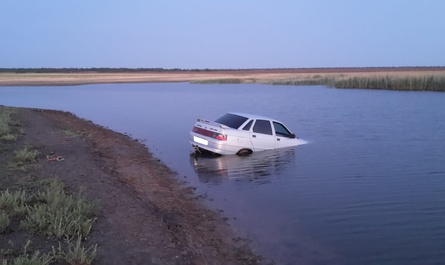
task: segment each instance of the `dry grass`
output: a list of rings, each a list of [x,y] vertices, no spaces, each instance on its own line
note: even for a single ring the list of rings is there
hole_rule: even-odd
[[[181,71],[126,73],[23,73],[19,74],[9,73],[0,73],[0,85],[68,85],[90,84],[109,83],[140,83],[163,82],[207,82],[217,80],[221,80],[225,82],[228,80],[236,80],[242,83],[270,83],[282,81],[292,81],[322,79],[338,79],[354,77],[395,76],[415,76],[445,75],[445,68],[438,68],[434,69],[428,68],[401,68],[339,68],[335,69],[323,68],[318,69],[280,69],[258,70],[243,70]]]

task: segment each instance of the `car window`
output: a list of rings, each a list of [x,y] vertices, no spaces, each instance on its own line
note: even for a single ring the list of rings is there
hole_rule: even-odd
[[[277,136],[281,136],[290,138],[294,138],[292,134],[285,126],[280,123],[276,122],[273,122],[274,127],[276,135]]]
[[[248,118],[241,116],[233,114],[227,113],[221,117],[215,120],[215,121],[219,123],[227,126],[234,129],[238,129]]]
[[[268,120],[264,120],[258,119],[258,121],[257,119],[253,128],[253,132],[258,133],[272,135],[272,130],[270,122]]]
[[[249,131],[252,125],[253,121],[254,120],[250,120],[243,128],[243,130]]]

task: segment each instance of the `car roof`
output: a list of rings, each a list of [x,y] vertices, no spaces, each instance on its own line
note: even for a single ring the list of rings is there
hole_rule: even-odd
[[[233,112],[229,112],[227,113],[232,114],[245,117],[251,119],[267,119],[271,120],[278,121],[278,120],[264,116],[252,114],[246,113]]]

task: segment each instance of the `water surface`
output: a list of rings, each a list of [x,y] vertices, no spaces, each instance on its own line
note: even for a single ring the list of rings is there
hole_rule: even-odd
[[[34,107],[65,110],[117,131],[130,134],[135,138],[144,139],[152,152],[178,173],[178,177],[197,187],[197,193],[206,197],[209,206],[220,210],[238,233],[252,239],[252,246],[283,264],[444,264],[445,257],[445,93],[330,89],[318,86],[218,85],[196,85],[184,83],[92,85],[65,87],[0,87],[0,105]],[[282,121],[301,138],[310,143],[293,149],[267,151],[247,157],[190,158],[189,132],[197,118],[215,119],[229,111],[253,113],[272,117]]]

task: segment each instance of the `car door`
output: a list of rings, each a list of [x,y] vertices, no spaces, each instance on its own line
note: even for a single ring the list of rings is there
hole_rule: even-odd
[[[263,150],[274,149],[276,146],[276,138],[273,134],[272,125],[270,121],[268,120],[260,119],[256,119],[256,120],[251,131],[250,130],[251,137],[251,141],[254,148],[254,151],[259,151]]]
[[[274,121],[273,120],[273,125],[276,137],[276,148],[284,147],[295,146],[296,142],[296,136],[289,131],[284,125],[278,122]]]

